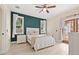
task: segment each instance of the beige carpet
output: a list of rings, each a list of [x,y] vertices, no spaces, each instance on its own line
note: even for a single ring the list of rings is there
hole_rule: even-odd
[[[38,51],[36,52],[32,49],[28,43],[24,43],[26,44],[12,44],[9,50],[6,54],[7,55],[68,55],[68,44],[63,43],[59,43],[51,47],[46,48]]]

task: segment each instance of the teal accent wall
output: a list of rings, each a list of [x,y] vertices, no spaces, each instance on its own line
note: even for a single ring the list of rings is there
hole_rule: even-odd
[[[40,21],[41,19],[33,17],[27,16],[23,19],[25,19],[24,22],[24,34],[26,34],[26,28],[28,27],[35,28],[39,28],[40,30]]]
[[[17,41],[16,36],[15,34],[15,38],[12,38],[12,34],[13,28],[12,30],[13,26],[13,14],[18,14],[19,16],[23,16],[24,18],[24,34],[26,34],[26,28],[28,27],[35,28],[39,28],[39,31],[40,29],[40,20],[45,20],[47,19],[43,19],[31,16],[18,13],[14,12],[11,12],[11,41]],[[40,31],[39,32],[40,35]]]

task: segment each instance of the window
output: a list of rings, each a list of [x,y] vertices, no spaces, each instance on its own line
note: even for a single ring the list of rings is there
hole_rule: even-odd
[[[67,32],[79,32],[79,19],[77,18],[75,19],[73,19],[65,21],[65,25],[66,29]],[[68,31],[67,30],[68,28]]]
[[[19,15],[16,21],[16,34],[23,34],[24,32],[24,17],[20,16]]]
[[[13,14],[13,26],[12,30],[13,28],[12,33],[12,38],[16,37],[15,36],[15,34],[24,34],[24,17],[20,16],[16,15],[18,14]]]
[[[41,33],[46,34],[46,20],[41,20],[40,24],[41,22],[40,27]]]

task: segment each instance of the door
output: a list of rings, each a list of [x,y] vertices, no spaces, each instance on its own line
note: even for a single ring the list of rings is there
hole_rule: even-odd
[[[0,54],[5,53],[7,52],[10,46],[10,12],[6,6],[7,5],[0,5]]]
[[[5,37],[6,33],[6,22],[4,18],[4,13],[2,7],[0,7],[0,53],[1,55],[4,51],[5,43],[4,45],[5,42],[3,41],[7,41],[4,39],[6,39],[6,35]]]
[[[1,11],[2,11],[0,7],[0,53],[1,53],[2,43],[2,12]]]

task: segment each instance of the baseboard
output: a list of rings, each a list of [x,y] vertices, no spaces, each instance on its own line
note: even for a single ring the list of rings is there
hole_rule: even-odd
[[[65,43],[69,43],[69,41],[68,40],[64,40],[61,42]]]
[[[1,52],[0,50],[0,55],[4,55],[9,51],[7,50],[2,50]]]

